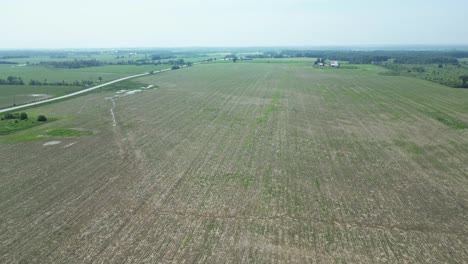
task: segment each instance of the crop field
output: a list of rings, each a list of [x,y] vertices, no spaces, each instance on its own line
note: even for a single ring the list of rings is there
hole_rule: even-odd
[[[71,69],[54,68],[42,66],[34,66],[14,67],[7,65],[0,65],[0,78],[6,79],[9,75],[21,77],[26,83],[31,79],[42,81],[46,79],[50,82],[59,82],[63,80],[67,82],[86,80],[97,81],[99,77],[103,77],[103,81],[107,81],[123,77],[134,74],[143,73],[152,70],[159,70],[171,67],[167,65],[147,65],[143,66],[129,65],[111,65],[85,68]]]
[[[144,87],[155,88],[126,91],[111,88],[65,101],[25,110],[43,114],[55,121],[0,137],[0,263],[467,263],[468,252],[468,90],[452,88],[410,77],[381,75],[383,68],[367,65],[346,69],[314,68],[309,61],[275,60],[275,63],[248,62],[203,64],[136,79]]]
[[[391,63],[388,67],[394,71],[388,73],[391,74],[397,74],[406,76],[419,78],[430,81],[454,87],[460,86],[462,83],[460,76],[468,76],[468,67],[464,65],[462,60],[460,59],[461,65],[444,65],[440,64],[440,67],[436,64],[417,65],[411,64],[405,64],[393,65]]]
[[[20,85],[0,85],[0,109],[10,107],[14,105],[18,105],[41,100],[46,99],[52,97],[59,96],[71,93],[83,89],[83,87],[77,86],[52,86],[44,85],[40,86]]]
[[[93,81],[96,85],[99,84],[99,77],[101,77],[103,82],[109,81],[130,75],[170,68],[168,65],[147,65],[143,66],[127,65],[121,65],[103,66],[74,69],[60,69],[41,66],[31,66],[13,67],[9,65],[0,65],[0,78],[5,79],[9,76],[14,76],[21,77],[27,85],[0,85],[0,109],[15,105],[23,104],[52,97],[60,96],[83,89],[85,87],[77,86],[68,86],[32,85],[28,85],[29,80],[33,80],[53,82],[66,82],[70,83],[83,80],[89,81]]]

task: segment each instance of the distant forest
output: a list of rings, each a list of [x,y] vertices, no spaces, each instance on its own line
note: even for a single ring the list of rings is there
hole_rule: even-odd
[[[352,64],[376,64],[393,60],[394,63],[405,64],[451,64],[455,65],[459,63],[458,58],[468,58],[468,51],[342,51],[320,50],[284,50],[279,52],[265,52],[259,55],[252,55],[246,56],[252,58],[288,58],[295,57],[318,58],[325,58],[331,60],[347,61]]]

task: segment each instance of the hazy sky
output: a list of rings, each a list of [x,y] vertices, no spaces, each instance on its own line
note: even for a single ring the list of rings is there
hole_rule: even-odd
[[[344,45],[429,44],[468,44],[468,0],[209,0],[0,0],[0,48],[73,48],[140,47],[203,46],[307,46]]]

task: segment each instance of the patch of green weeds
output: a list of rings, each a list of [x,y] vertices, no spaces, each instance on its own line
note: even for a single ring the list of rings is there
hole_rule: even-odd
[[[403,140],[395,140],[394,143],[399,147],[410,153],[416,154],[421,155],[419,154],[424,154],[425,152],[424,148],[423,148],[412,142],[407,141]]]
[[[48,130],[46,133],[47,136],[56,137],[75,137],[87,135],[91,135],[92,133],[91,131],[87,131],[68,129],[55,129],[51,130]]]
[[[38,118],[28,118],[30,119],[22,120],[17,120],[19,119],[11,120],[0,120],[0,135],[6,135],[14,133],[20,131],[24,130],[44,124],[52,122],[58,119],[49,118],[47,121],[41,122],[40,122],[36,120]]]
[[[259,118],[257,118],[257,123],[266,124],[268,121],[270,117],[270,116],[273,112],[277,111],[278,107],[279,99],[280,101],[281,96],[279,93],[275,93],[271,101],[268,105],[264,113],[263,117]]]
[[[451,128],[456,129],[466,129],[468,128],[468,124],[467,124],[461,120],[457,119],[446,114],[441,112],[427,112],[428,115],[433,118],[446,125]]]

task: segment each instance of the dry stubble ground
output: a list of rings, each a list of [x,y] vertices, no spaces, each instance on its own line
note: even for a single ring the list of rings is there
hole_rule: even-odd
[[[158,88],[115,99],[116,126],[112,127],[110,92],[97,93],[34,109],[43,113],[58,116],[60,120],[0,139],[0,262],[5,263],[157,263],[279,263],[382,262],[405,263],[467,262],[468,252],[468,129],[459,128],[468,122],[468,91],[454,89],[415,79],[378,75],[379,68],[368,67],[360,70],[315,69],[305,64],[235,63],[203,65],[139,79],[143,84],[158,84]],[[58,138],[59,145],[42,146],[48,140],[20,141],[22,135],[41,134],[51,128],[70,128],[93,131],[94,135],[71,138]]]

